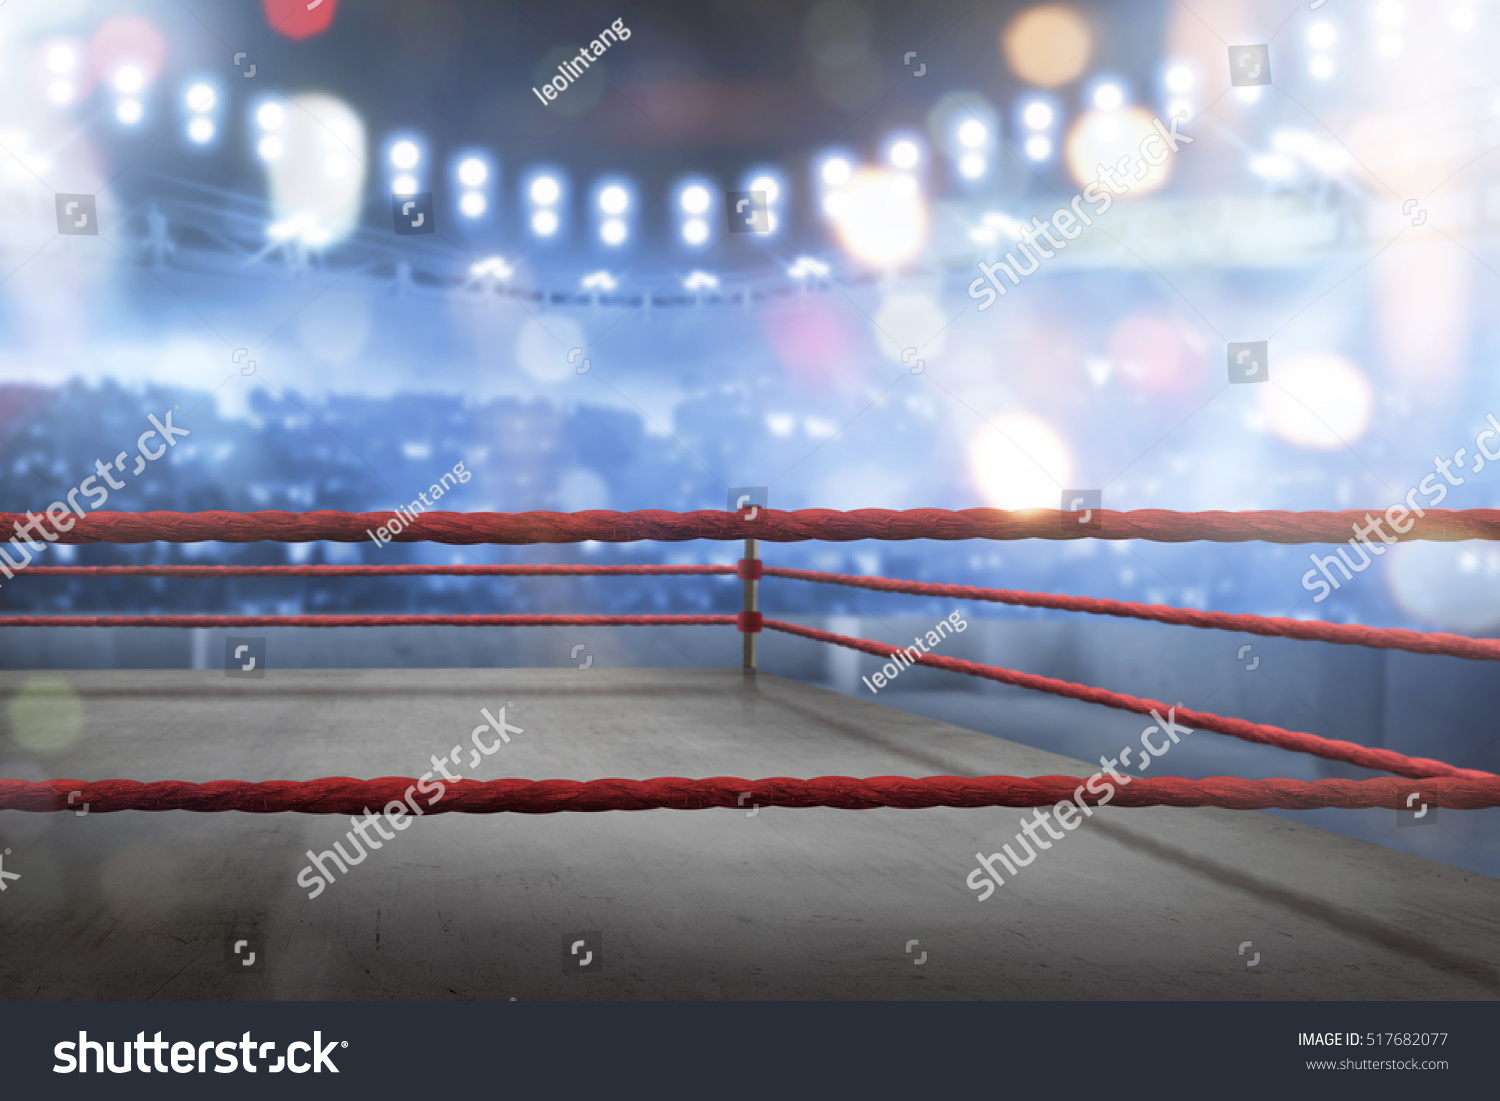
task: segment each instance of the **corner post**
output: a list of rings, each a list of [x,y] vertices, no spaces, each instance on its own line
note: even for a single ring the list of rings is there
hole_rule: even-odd
[[[755,621],[758,617],[758,589],[760,572],[760,563],[758,559],[758,539],[748,538],[745,542],[744,560],[740,564],[739,574],[744,580],[744,614],[740,617],[743,636],[743,667],[752,670],[756,669],[757,655],[758,624],[748,631],[746,621]]]

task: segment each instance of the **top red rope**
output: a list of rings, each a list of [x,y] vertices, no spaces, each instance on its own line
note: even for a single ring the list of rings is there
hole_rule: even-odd
[[[677,513],[657,510],[630,512],[423,513],[409,520],[393,541],[456,544],[516,544],[759,539],[770,542],[884,540],[1140,539],[1161,542],[1343,543],[1352,538],[1354,525],[1366,523],[1366,511],[1320,512],[1259,511],[1182,513],[1163,510],[1099,511],[1099,526],[1077,524],[1076,514],[1044,509],[1011,512],[995,509],[889,511],[871,508],[846,512],[818,509],[787,512],[761,509],[754,518],[722,510]],[[393,512],[362,513],[265,511],[246,513],[212,511],[193,513],[154,511],[139,513],[99,512],[79,517],[59,541],[67,543],[318,541],[359,542],[397,515]],[[1430,510],[1396,539],[1437,541],[1500,540],[1500,509]],[[0,531],[27,521],[24,514],[0,513]]]

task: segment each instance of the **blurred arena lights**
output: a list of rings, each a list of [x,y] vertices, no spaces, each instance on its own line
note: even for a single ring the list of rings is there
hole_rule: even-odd
[[[1197,77],[1193,68],[1185,62],[1178,61],[1168,65],[1163,74],[1162,82],[1167,95],[1165,107],[1167,118],[1177,118],[1183,123],[1193,117],[1194,103],[1190,94],[1197,85]]]
[[[133,61],[128,61],[115,68],[110,83],[117,95],[115,110],[116,119],[123,125],[132,126],[140,122],[144,114],[144,105],[139,97],[147,85],[147,76],[141,65]]]
[[[906,262],[915,256],[925,241],[928,217],[916,180],[910,175],[871,168],[858,171],[847,185],[831,195],[832,205],[830,211],[840,241],[852,257],[874,267],[891,268]]]
[[[849,183],[853,176],[856,162],[850,153],[840,150],[827,150],[815,160],[814,182],[819,198],[819,207],[824,215],[832,217],[832,204],[834,195]]]
[[[1177,62],[1169,66],[1164,74],[1163,82],[1167,90],[1172,93],[1181,95],[1190,92],[1196,84],[1196,78],[1192,68],[1187,63]]]
[[[683,242],[692,247],[704,246],[710,236],[708,216],[713,204],[713,194],[706,180],[692,179],[678,184],[676,199],[676,205],[681,216],[680,235]]]
[[[958,116],[950,144],[950,155],[954,156],[957,173],[964,181],[975,181],[985,177],[989,168],[989,157],[986,155],[994,144],[997,125],[992,112],[986,111],[983,118],[970,114]]]
[[[1105,80],[1095,86],[1091,95],[1091,101],[1095,109],[1102,111],[1114,111],[1125,104],[1125,92],[1123,87],[1119,82],[1112,80]]]
[[[1286,182],[1297,175],[1297,164],[1291,157],[1278,153],[1252,155],[1247,163],[1253,175],[1270,182]]]
[[[416,140],[410,137],[401,137],[389,142],[387,149],[387,161],[392,171],[390,189],[393,195],[402,196],[414,195],[421,190],[421,180],[418,171],[423,158],[423,150]]]
[[[524,188],[530,208],[529,226],[533,234],[544,239],[553,237],[561,227],[560,215],[564,188],[562,174],[549,170],[535,170],[530,176]]]
[[[1054,102],[1046,98],[1034,97],[1025,102],[1019,111],[1019,128],[1027,135],[1022,146],[1024,154],[1030,161],[1043,162],[1052,157],[1054,150],[1054,129],[1059,117],[1059,112]]]
[[[618,247],[624,244],[630,236],[628,218],[634,204],[630,190],[623,181],[617,179],[601,182],[596,191],[595,202],[599,240],[608,247]]]
[[[46,94],[49,101],[56,106],[70,105],[78,96],[78,87],[81,46],[72,40],[55,40],[43,46],[43,54],[47,75]]]
[[[921,149],[916,141],[908,137],[898,137],[890,141],[887,146],[886,156],[891,166],[901,171],[912,171],[917,167],[921,159]]]
[[[969,471],[981,499],[991,507],[1009,510],[1058,507],[1063,489],[1072,483],[1072,460],[1064,440],[1049,424],[1032,414],[1021,411],[1011,411],[990,418],[979,427],[968,447]]]
[[[292,241],[310,248],[322,248],[339,242],[356,228],[362,206],[366,156],[366,140],[363,122],[351,107],[335,97],[317,93],[296,95],[289,102],[290,108],[265,113],[266,103],[257,110],[258,122],[275,122],[274,131],[261,139],[262,146],[271,140],[281,144],[277,156],[266,159],[274,221],[267,233],[273,240]]]
[[[200,80],[190,85],[184,95],[184,104],[189,114],[186,130],[187,137],[193,144],[202,145],[212,140],[216,132],[214,113],[219,97],[211,84]]]
[[[477,219],[485,215],[490,205],[490,194],[495,173],[489,159],[477,152],[470,151],[458,154],[454,160],[454,176],[460,188],[459,211],[466,218]]]
[[[514,270],[501,256],[490,256],[471,265],[470,274],[477,278],[487,277],[497,280],[504,280],[509,278],[514,274]]]
[[[588,290],[610,292],[618,288],[618,281],[608,270],[601,270],[585,275],[580,282],[583,289]]]
[[[1308,30],[1306,37],[1307,44],[1313,52],[1308,61],[1308,73],[1313,79],[1322,81],[1330,79],[1336,71],[1335,62],[1330,52],[1337,41],[1337,30],[1331,22],[1321,21],[1312,25]]]
[[[1273,384],[1258,387],[1260,411],[1268,430],[1285,441],[1308,449],[1333,450],[1344,448],[1359,439],[1369,426],[1374,410],[1374,391],[1362,371],[1347,359],[1334,353],[1300,353],[1276,364]]]
[[[748,173],[742,190],[764,194],[767,207],[767,233],[776,233],[780,227],[782,202],[785,197],[783,184],[780,175],[768,169],[761,168]]]
[[[798,258],[787,270],[789,277],[801,281],[813,276],[826,278],[830,271],[829,265],[812,257],[803,256]]]
[[[693,270],[683,281],[684,290],[695,291],[718,289],[720,283],[719,279],[710,273],[699,270]]]
[[[1069,4],[1048,3],[1030,8],[1018,14],[1005,28],[1001,37],[1001,49],[1008,68],[1022,81],[1042,88],[1054,88],[1070,83],[1083,74],[1093,53],[1092,34],[1085,18]]]
[[[1117,165],[1126,159],[1136,168],[1129,174],[1129,189],[1120,198],[1139,198],[1159,190],[1170,177],[1172,160],[1164,154],[1160,163],[1152,164],[1141,153],[1143,143],[1156,132],[1151,113],[1135,105],[1114,110],[1089,112],[1075,123],[1066,140],[1066,158],[1072,178],[1082,188],[1098,179],[1099,165]]]

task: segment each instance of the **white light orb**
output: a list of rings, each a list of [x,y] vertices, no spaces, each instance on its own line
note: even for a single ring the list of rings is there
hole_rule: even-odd
[[[682,235],[685,242],[690,245],[695,246],[701,245],[707,241],[709,234],[709,228],[707,222],[700,218],[691,218],[685,222],[682,228]]]
[[[475,218],[482,216],[485,212],[487,205],[485,197],[482,193],[475,191],[463,193],[459,205],[461,213],[466,217]]]
[[[1054,113],[1050,105],[1044,102],[1037,101],[1028,105],[1023,111],[1023,120],[1028,128],[1040,130],[1045,129],[1053,123]]]
[[[212,140],[215,132],[214,124],[210,119],[203,117],[195,117],[188,124],[187,133],[190,140],[198,144],[203,144]]]
[[[777,202],[779,195],[779,186],[776,180],[768,176],[760,176],[751,181],[748,190],[761,193],[765,196],[765,200],[769,205]]]
[[[711,203],[711,197],[709,191],[701,185],[692,185],[684,189],[680,197],[680,205],[685,212],[692,215],[701,215],[707,212]]]
[[[391,148],[389,155],[392,165],[398,169],[407,170],[414,168],[420,160],[420,151],[415,143],[407,140],[397,141]]]
[[[549,176],[540,176],[532,182],[529,193],[533,202],[542,205],[549,205],[557,201],[560,195],[560,185],[557,180]]]
[[[837,195],[839,201],[833,211],[836,230],[845,248],[856,258],[872,266],[891,267],[903,263],[915,256],[925,239],[927,227],[927,212],[911,177],[869,168],[857,173]]]
[[[470,188],[477,188],[483,185],[488,177],[488,167],[484,161],[476,157],[470,157],[461,162],[458,168],[458,178],[463,185]]]
[[[1264,421],[1273,434],[1294,445],[1316,450],[1340,450],[1357,441],[1369,427],[1375,404],[1373,388],[1358,367],[1343,357],[1329,353],[1305,353],[1280,362],[1272,360],[1269,382],[1256,388]]]
[[[920,152],[915,142],[904,139],[892,144],[889,151],[889,158],[892,165],[900,170],[910,170],[916,166],[920,158]]]
[[[210,85],[203,83],[199,83],[190,87],[186,95],[186,104],[191,111],[198,113],[207,112],[215,106],[216,100],[216,93]]]
[[[1029,413],[1013,412],[989,418],[989,423],[980,427],[969,447],[969,470],[982,499],[991,507],[1010,510],[1060,507],[1062,490],[1072,482],[1072,462],[1065,442],[1050,425]]]
[[[77,53],[71,46],[60,44],[51,48],[47,54],[47,65],[50,71],[57,74],[66,74],[72,72],[77,64]]]
[[[531,229],[537,236],[548,237],[554,234],[559,227],[559,219],[555,212],[548,210],[541,210],[534,213],[531,219]]]
[[[145,84],[145,74],[137,65],[126,64],[116,70],[113,80],[113,85],[116,91],[125,95],[133,95],[141,91]]]
[[[623,243],[627,236],[627,226],[621,219],[611,218],[603,222],[600,228],[600,236],[604,243],[611,246],[617,246]]]
[[[985,126],[979,121],[975,119],[970,119],[963,122],[958,128],[956,136],[960,144],[971,149],[977,149],[982,147],[986,144],[989,134]]]
[[[264,130],[277,130],[285,123],[285,111],[281,104],[273,102],[268,102],[260,106],[256,113],[257,124]]]
[[[616,216],[624,213],[629,204],[629,196],[625,189],[617,185],[610,185],[601,190],[598,200],[600,209],[606,214]]]

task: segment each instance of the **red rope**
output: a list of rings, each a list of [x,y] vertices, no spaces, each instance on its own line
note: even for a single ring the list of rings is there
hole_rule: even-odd
[[[1324,739],[1311,734],[1178,707],[1174,719],[1182,726],[1219,732],[1254,742],[1413,777],[1447,776],[1489,780],[1495,778],[1482,771],[1460,769],[1437,760],[1407,757],[1389,750],[1372,748],[1345,741]],[[1168,704],[1050,678],[917,651],[916,663],[1146,715],[1154,710],[1166,716]],[[782,621],[766,619],[763,627],[886,657],[902,651],[895,645],[838,635]]]
[[[468,627],[502,626],[513,627],[542,626],[736,626],[739,621],[736,615],[560,615],[538,614],[452,615],[330,615],[253,616],[153,615],[75,616],[0,616],[0,627],[155,627],[178,628],[276,627],[449,626]]]
[[[731,565],[587,565],[518,564],[512,565],[424,565],[402,564],[342,565],[319,564],[233,565],[173,565],[28,566],[19,576],[95,577],[102,576],[154,576],[192,578],[292,576],[330,577],[339,576],[418,576],[441,575],[466,576],[543,576],[736,575],[736,567]]]
[[[1231,630],[1271,637],[1281,637],[1483,660],[1500,660],[1500,639],[1475,639],[1448,633],[1424,633],[1410,630],[1296,620],[1288,618],[1214,612],[1084,597],[845,575],[766,566],[765,576],[842,585],[884,592],[936,596],[1125,617],[1207,629]]]
[[[1038,807],[1074,799],[1082,786],[1084,802],[1098,806],[1098,796],[1087,793],[1086,779],[1066,776],[1018,777],[821,777],[806,779],[775,777],[752,780],[738,777],[569,780],[506,780],[445,782],[442,797],[429,808],[426,795],[412,795],[424,813],[544,813],[624,810],[780,807],[829,807],[841,809],[959,807]],[[89,813],[184,810],[206,812],[362,814],[404,799],[417,779],[388,777],[365,781],[344,777],[329,777],[310,781],[208,782],[108,780],[93,782],[65,779],[41,781],[0,780],[0,810],[75,811],[87,804]],[[1500,806],[1500,777],[1428,779],[1419,784],[1395,779],[1251,780],[1229,777],[1202,779],[1133,777],[1125,784],[1116,783],[1111,805],[1129,807],[1174,806],[1240,809],[1405,808],[1414,791],[1425,804],[1451,809],[1477,809]]]
[[[1074,514],[1044,508],[1013,512],[995,509],[893,511],[869,508],[846,512],[816,509],[790,512],[762,509],[754,519],[721,510],[676,513],[654,510],[633,512],[421,513],[394,537],[395,541],[455,544],[497,543],[504,544],[761,539],[772,542],[936,539],[1144,539],[1162,542],[1213,542],[1341,543],[1351,539],[1353,524],[1365,524],[1365,511],[1323,512],[1258,511],[1181,513],[1163,510],[1098,511],[1099,525],[1079,525]],[[79,517],[59,541],[73,543],[316,541],[360,542],[397,515],[393,512],[356,513],[263,511],[250,513],[149,511],[141,513],[98,512]],[[1397,539],[1451,541],[1500,538],[1500,509],[1430,510]],[[26,519],[22,514],[0,513],[0,531]]]

